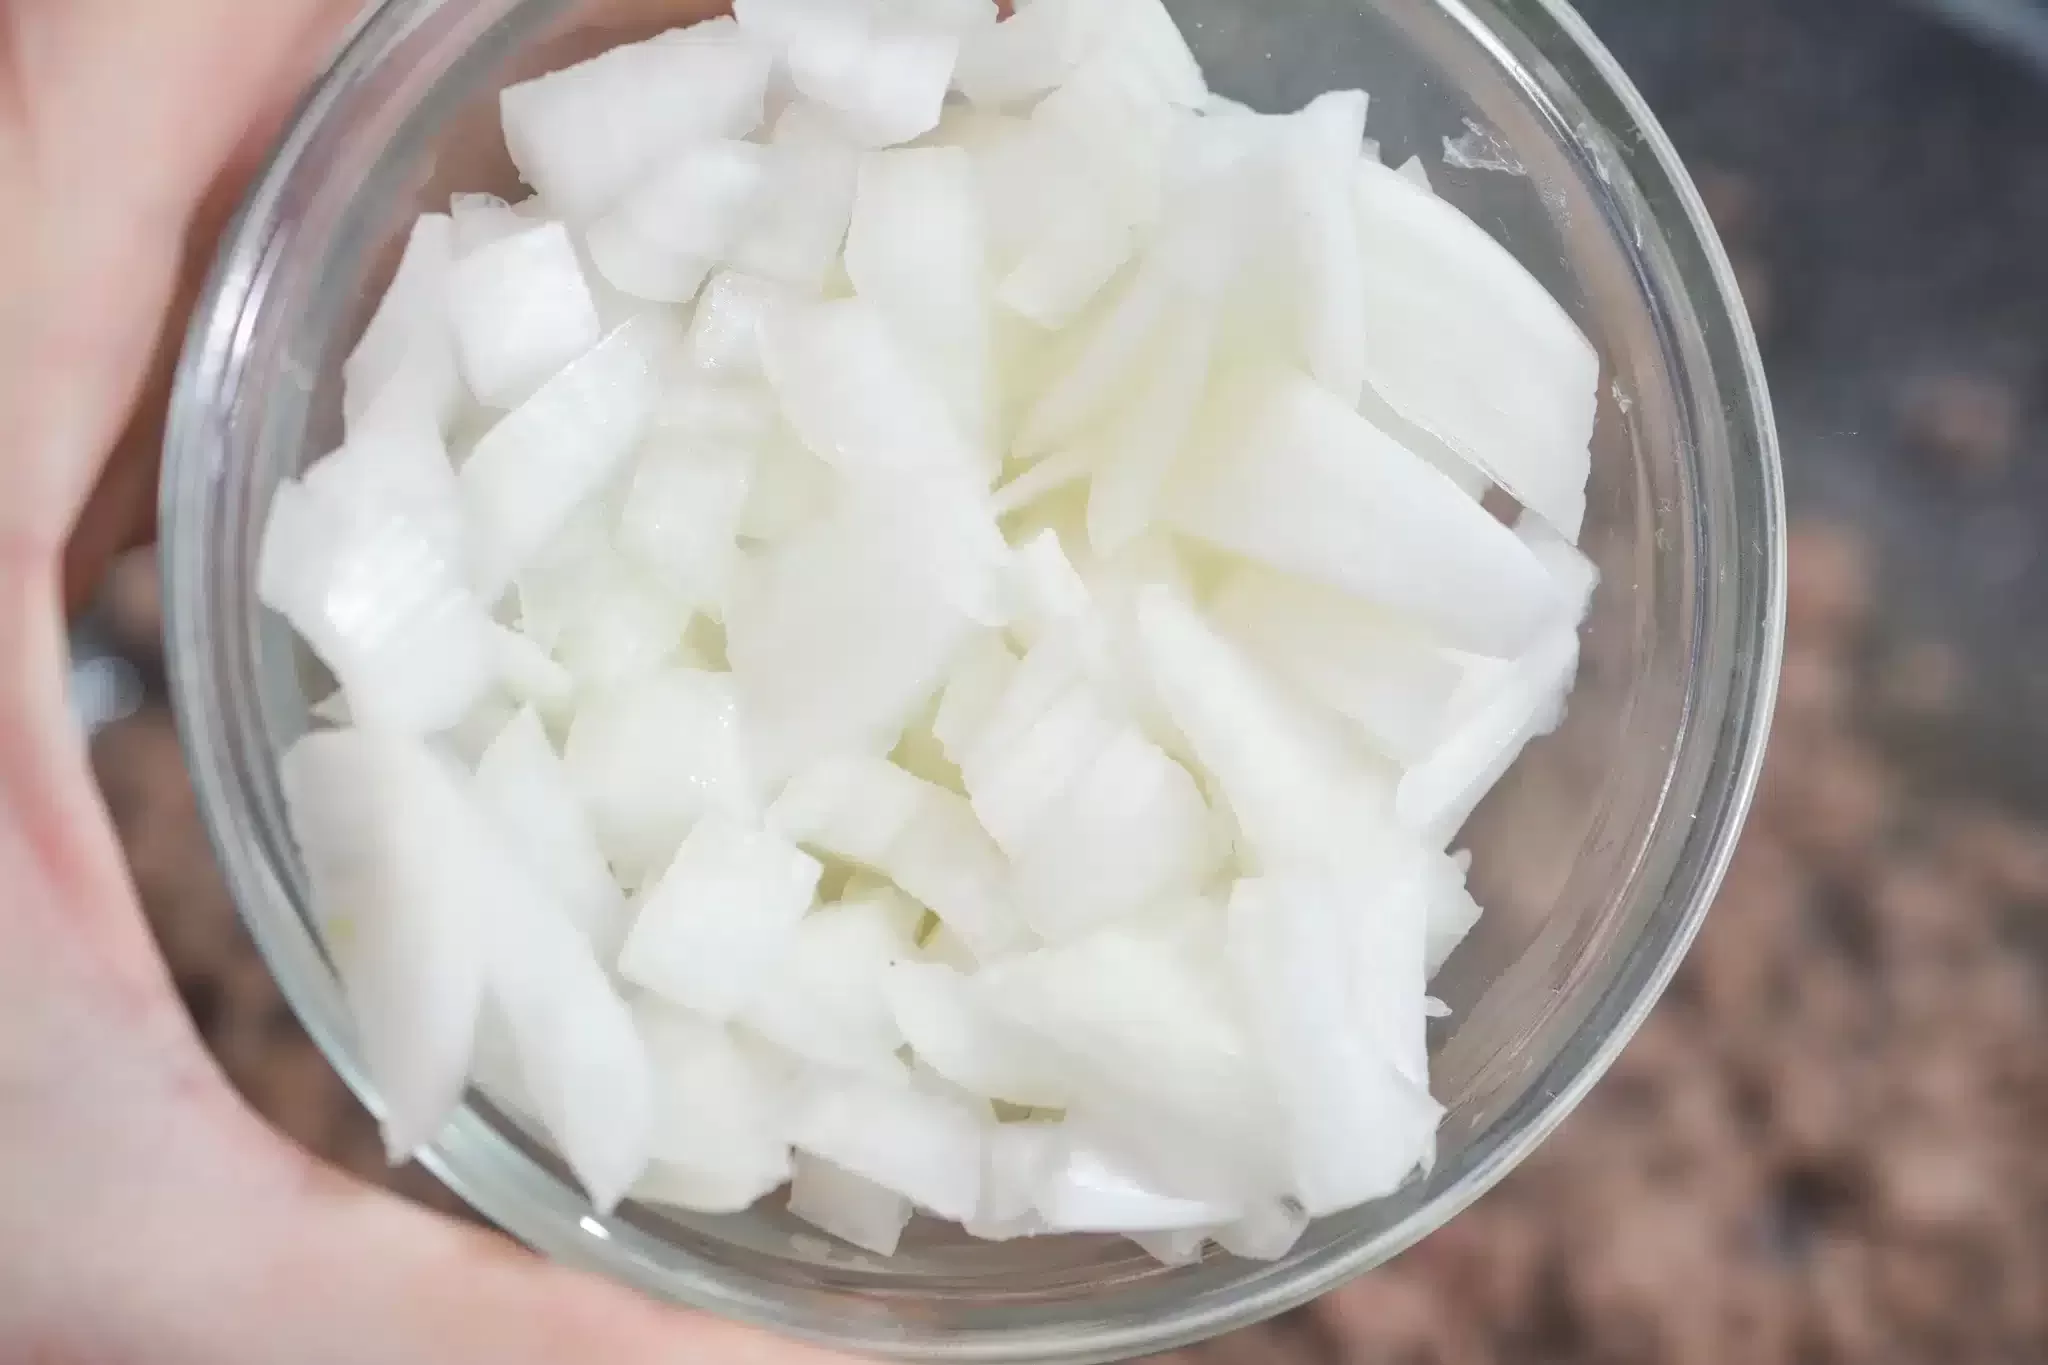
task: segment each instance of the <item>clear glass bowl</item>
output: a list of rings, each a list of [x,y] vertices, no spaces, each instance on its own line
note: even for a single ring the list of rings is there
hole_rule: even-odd
[[[1372,130],[1393,157],[1419,151],[1438,185],[1552,285],[1606,359],[1586,546],[1603,569],[1579,689],[1563,732],[1535,747],[1469,833],[1486,920],[1438,982],[1454,1013],[1433,1040],[1436,1090],[1451,1108],[1434,1171],[1389,1201],[1320,1223],[1284,1263],[1258,1266],[1223,1257],[1167,1271],[1116,1239],[1069,1238],[988,1247],[920,1226],[888,1263],[829,1246],[777,1213],[681,1220],[635,1209],[598,1219],[558,1166],[479,1100],[463,1110],[426,1161],[482,1213],[545,1253],[679,1302],[855,1351],[915,1361],[1096,1362],[1169,1349],[1291,1308],[1394,1256],[1480,1196],[1562,1120],[1648,1012],[1698,928],[1732,851],[1761,760],[1781,652],[1783,503],[1765,382],[1729,269],[1693,188],[1644,104],[1574,13],[1548,0],[1171,0],[1218,91],[1266,109],[1293,108],[1326,89],[1363,86],[1373,93]],[[691,14],[689,0],[389,0],[367,17],[313,91],[247,199],[194,319],[171,412],[161,517],[172,679],[202,808],[246,921],[307,1028],[373,1110],[340,993],[305,913],[304,878],[285,831],[273,760],[307,722],[295,646],[253,598],[257,532],[274,485],[338,438],[338,369],[412,214],[454,190],[510,186],[492,98],[501,84]],[[1446,136],[1493,162],[1513,170],[1445,167]]]

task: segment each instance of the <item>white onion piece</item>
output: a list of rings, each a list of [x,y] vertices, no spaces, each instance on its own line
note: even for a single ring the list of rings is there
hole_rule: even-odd
[[[979,961],[992,961],[1031,942],[1011,902],[999,851],[976,821],[969,804],[946,791],[946,799],[929,801],[890,853],[886,873],[908,894],[937,913],[948,928]]]
[[[445,501],[394,486],[376,465],[410,465],[428,482],[449,477],[445,454],[429,429],[406,433],[369,433],[309,470],[305,483],[281,483],[271,504],[258,567],[258,599],[286,618],[336,676],[356,723],[411,734],[432,734],[457,725],[496,679],[490,619],[469,589],[461,542],[449,535]]]
[[[520,704],[534,708],[545,717],[552,719],[562,714],[574,699],[575,677],[530,636],[494,623],[491,634],[500,685]]]
[[[1089,0],[1035,0],[995,27],[970,33],[960,47],[958,67],[952,78],[957,88],[977,105],[1000,106],[1022,103],[1053,89],[1079,64],[1105,28],[1108,7]]]
[[[1276,1262],[1288,1257],[1308,1229],[1310,1220],[1305,1211],[1287,1201],[1264,1201],[1237,1222],[1214,1229],[1212,1235],[1217,1244],[1232,1255],[1251,1260]]]
[[[1085,1143],[1073,1143],[1040,1192],[1037,1207],[1049,1231],[1068,1233],[1121,1233],[1126,1235],[1204,1230],[1236,1219],[1242,1210],[1226,1202],[1181,1197],[1162,1192],[1108,1154]]]
[[[669,1001],[715,1020],[733,1019],[755,1000],[790,947],[815,893],[822,865],[781,838],[712,814],[699,821],[644,901],[629,933],[619,964],[622,976]]]
[[[894,1256],[914,1212],[910,1201],[901,1195],[821,1159],[797,1153],[788,1204],[790,1215],[854,1246],[884,1257]]]
[[[743,446],[712,442],[688,444],[656,434],[646,445],[627,494],[617,536],[619,549],[657,576],[679,603],[720,618],[739,562],[738,533],[754,487],[756,455]]]
[[[846,270],[858,296],[872,305],[923,371],[935,379],[964,438],[975,445],[986,445],[992,424],[992,335],[988,304],[988,250],[972,159],[959,148],[913,148],[872,153],[863,161],[845,253]]]
[[[1306,371],[1347,406],[1357,407],[1365,391],[1367,328],[1376,321],[1366,308],[1365,259],[1359,248],[1359,208],[1347,180],[1360,155],[1369,101],[1363,91],[1326,93],[1288,121],[1282,134],[1281,181],[1284,196],[1279,207],[1290,223],[1297,266],[1300,350]]]
[[[1250,565],[1232,573],[1218,592],[1212,610],[1215,620],[1250,654],[1264,660],[1304,693],[1356,724],[1375,749],[1400,762],[1414,762],[1426,756],[1444,734],[1463,670],[1457,658],[1402,620],[1333,589]]]
[[[729,1031],[647,998],[635,1005],[634,1016],[647,1045],[654,1081],[653,1165],[634,1191],[635,1198],[712,1214],[740,1213],[791,1179],[793,1168],[786,1132],[788,1099],[782,1078],[758,1050],[742,1045]]]
[[[466,828],[459,778],[427,747],[387,733],[341,729],[307,736],[284,754],[279,773],[292,833],[303,859],[324,938],[340,975],[367,1075],[375,1089],[388,1153],[401,1161],[434,1139],[460,1100],[468,1070],[485,975],[486,934],[492,910],[471,874],[477,852],[455,842]]]
[[[1194,611],[1160,588],[1143,591],[1137,607],[1138,635],[1161,699],[1240,825],[1247,845],[1237,852],[1251,866],[1282,864],[1301,857],[1314,858],[1356,836],[1359,827],[1386,807],[1388,780],[1365,764],[1354,761],[1241,652],[1224,639]]]
[[[893,965],[914,953],[914,934],[923,911],[901,896],[885,893],[869,900],[828,905],[803,920],[788,954],[741,1018],[753,1033],[807,1061],[836,1069],[887,1073],[901,1069],[896,1054],[905,1041],[889,1006],[888,981]]]
[[[1232,552],[1338,588],[1412,617],[1456,647],[1508,658],[1527,648],[1560,612],[1556,589],[1526,546],[1443,475],[1318,386],[1300,377],[1276,376],[1253,381],[1224,404],[1225,413],[1210,442],[1185,461],[1170,509],[1177,527]]]
[[[1142,72],[1132,68],[1121,53],[1111,50],[1096,54],[1033,110],[1029,123],[1076,162],[1085,179],[1088,194],[1076,197],[1073,206],[1048,206],[1057,220],[1088,207],[1100,207],[1135,229],[1149,230],[1159,221],[1169,151],[1177,131],[1187,119]]]
[[[1482,909],[1469,890],[1467,884],[1471,858],[1469,852],[1442,860],[1435,868],[1435,877],[1429,886],[1428,916],[1425,962],[1428,978],[1433,979],[1482,918]]]
[[[653,419],[652,433],[682,441],[714,440],[763,449],[787,434],[778,406],[765,384],[735,377],[689,373],[670,379],[659,396]],[[692,362],[700,354],[692,349]]]
[[[563,526],[515,577],[513,596],[517,609],[514,625],[539,648],[552,652],[560,645],[577,613],[594,594],[603,591],[605,581],[621,570],[622,562],[612,543],[611,511],[604,496],[594,496],[572,512]]]
[[[1563,720],[1565,700],[1578,670],[1578,641],[1560,632],[1511,665],[1481,661],[1475,703],[1461,707],[1466,713],[1440,745],[1402,777],[1396,801],[1398,817],[1425,842],[1445,847],[1531,741],[1554,730]]]
[[[480,882],[490,900],[490,992],[512,1038],[524,1092],[596,1207],[605,1213],[618,1203],[647,1166],[653,1127],[652,1079],[646,1050],[628,1012],[590,946],[547,886],[523,876],[508,841],[499,838],[490,856],[490,875]]]
[[[913,140],[936,127],[960,49],[959,35],[917,23],[914,15],[882,10],[871,0],[737,0],[734,11],[742,27],[782,46],[795,89],[830,110],[849,137],[867,146],[888,147]]]
[[[804,770],[791,780],[768,810],[767,823],[795,842],[821,850],[831,856],[877,868],[929,802],[942,799],[941,791],[885,759],[850,756],[825,760]]]
[[[889,969],[886,993],[897,1027],[920,1061],[964,1091],[1028,1107],[1062,1109],[1071,1099],[1071,1091],[1061,1080],[1058,1062],[1044,1047],[987,1007],[977,983],[958,969],[935,963],[902,962]]]
[[[669,156],[641,182],[632,187],[611,211],[590,226],[586,239],[594,262],[612,285],[633,298],[662,303],[683,303],[695,298],[714,266],[738,239],[758,209],[767,181],[767,152],[755,143],[716,139],[687,147]]]
[[[1069,688],[1010,742],[998,743],[985,739],[960,767],[976,816],[1007,854],[1018,858],[1031,848],[1035,837],[1083,774],[1118,734],[1117,720],[1085,684]]]
[[[790,1182],[794,1167],[786,1144],[782,1149],[785,1164],[778,1168],[764,1157],[756,1166],[709,1173],[698,1166],[652,1159],[639,1181],[629,1190],[629,1197],[636,1202],[706,1214],[721,1215],[743,1213]]]
[[[738,529],[740,537],[754,546],[776,546],[823,522],[831,511],[839,482],[832,469],[809,452],[792,434],[784,431],[759,447],[750,491]]]
[[[1362,161],[1355,172],[1362,261],[1366,261],[1366,374],[1375,394],[1404,419],[1431,434],[1575,543],[1583,520],[1600,368],[1599,355],[1553,297],[1507,250],[1457,209],[1376,162]]]
[[[993,27],[1000,19],[996,0],[884,0],[883,14],[901,24],[957,35],[964,35]]]
[[[1083,940],[1001,962],[983,972],[990,1006],[1054,1050],[1075,1098],[1068,1110],[1098,1149],[1113,1149],[1135,1176],[1175,1191],[1234,1201],[1278,1178],[1277,1157],[1267,1118],[1271,1104],[1242,1019],[1237,1016],[1223,962],[1152,925],[1118,926]],[[1235,1211],[1211,1212],[1201,1223],[1229,1222]]]
[[[466,716],[452,728],[435,737],[445,754],[461,766],[473,769],[489,746],[514,718],[519,708],[502,692],[494,691],[486,694]]]
[[[1179,893],[1193,893],[1215,869],[1223,855],[1209,811],[1191,774],[1132,728],[1115,735],[1072,786],[1015,861],[1017,905],[1031,927],[1050,942],[1069,940]]]
[[[1060,1125],[1040,1122],[1006,1124],[992,1123],[984,1125],[981,1203],[974,1218],[962,1224],[967,1234],[980,1240],[1001,1242],[1042,1234],[1047,1231],[1036,1207],[1039,1194],[1064,1156],[1065,1131]]]
[[[444,303],[455,258],[453,225],[448,215],[425,214],[415,222],[390,285],[343,369],[343,411],[350,430],[376,407],[418,414],[445,434],[457,416],[465,396],[456,365],[453,337]]]
[[[1358,911],[1343,902],[1352,889],[1329,875],[1299,874],[1237,884],[1229,911],[1233,954],[1259,1043],[1263,1068],[1278,1092],[1284,1115],[1293,1194],[1311,1215],[1322,1216],[1391,1194],[1425,1160],[1443,1111],[1426,1090],[1405,1076],[1383,1046],[1361,1027],[1353,1007],[1353,957],[1332,948],[1346,940],[1345,917]],[[1418,1024],[1422,984],[1420,958],[1413,964]]]
[[[455,265],[449,284],[449,308],[462,372],[472,392],[487,407],[509,410],[529,398],[540,385],[600,340],[599,317],[567,230],[559,222],[529,226],[468,253]]]
[[[585,700],[567,736],[565,759],[614,871],[628,888],[642,887],[667,864],[692,826],[710,813],[743,820],[756,809],[757,794],[741,734],[738,706],[729,676],[673,668]]]
[[[523,178],[570,222],[588,223],[608,211],[667,152],[701,139],[744,137],[761,124],[773,53],[767,46],[749,41],[667,41],[657,39],[612,49],[588,61],[505,89],[500,98],[506,145]]]
[[[614,964],[626,930],[626,905],[565,766],[547,736],[534,710],[522,710],[484,753],[476,771],[476,788],[481,802],[528,866],[549,885],[565,914],[583,932],[603,966]]]
[[[1350,954],[1352,1017],[1359,1022],[1361,1034],[1376,1043],[1405,1079],[1425,1095],[1429,1086],[1426,997],[1431,906],[1452,866],[1444,855],[1397,843],[1351,859],[1344,867],[1343,881],[1325,875],[1322,880],[1337,900],[1333,910],[1349,933],[1336,943],[1336,955]],[[1372,849],[1371,841],[1360,841],[1363,848]]]
[[[1472,660],[1451,705],[1453,720],[1449,735],[1403,776],[1394,805],[1401,822],[1433,846],[1445,847],[1532,741],[1553,731],[1562,723],[1567,699],[1578,674],[1580,651],[1578,630],[1587,613],[1598,575],[1591,562],[1533,519],[1517,534],[1543,565],[1567,614],[1533,649],[1514,661]]]
[[[459,259],[504,239],[536,227],[536,220],[496,195],[481,193],[459,193],[451,196],[449,216],[452,222],[455,254]],[[526,201],[538,207],[539,200]]]
[[[305,489],[334,507],[399,514],[435,550],[453,559],[466,555],[470,539],[458,482],[446,445],[423,414],[380,408],[356,425],[349,440],[338,450],[314,462],[300,476]]]
[[[560,606],[565,618],[556,636],[555,651],[583,694],[594,694],[624,688],[663,669],[667,664],[695,662],[685,656],[685,634],[692,615],[691,603],[609,550],[562,599]]]
[[[1036,647],[1050,637],[1063,634],[1090,635],[1100,633],[1089,588],[1067,554],[1057,531],[1047,529],[1030,538],[1016,553],[1013,562],[1015,595],[1019,602],[1019,617],[1011,629],[1027,646]],[[1100,642],[1090,638],[1086,643],[1091,646]]]
[[[477,578],[487,597],[495,597],[566,523],[573,512],[604,483],[636,446],[654,408],[656,372],[672,341],[656,319],[642,319],[622,326],[556,376],[484,435],[459,473],[476,541]]]
[[[805,1082],[792,1125],[793,1142],[799,1149],[894,1192],[944,1218],[960,1221],[973,1217],[979,1204],[981,1180],[981,1125],[973,1113],[954,1101],[901,1085],[818,1074]]]
[[[1146,371],[1138,378],[1124,408],[1106,432],[1104,456],[1092,482],[1088,514],[1090,544],[1097,555],[1112,556],[1144,534],[1153,524],[1169,477],[1193,429],[1210,369],[1215,341],[1214,320],[1196,310],[1164,339]]]
[[[826,757],[853,752],[884,753],[939,683],[971,624],[946,598],[926,567],[905,554],[883,528],[841,515],[786,540],[739,575],[727,615],[728,651],[740,694],[745,697],[752,745],[764,779],[775,780]]]
[[[1172,1269],[1197,1264],[1202,1258],[1208,1239],[1208,1230],[1198,1228],[1189,1230],[1160,1232],[1135,1232],[1125,1234],[1127,1238],[1159,1263]]]
[[[1031,409],[1018,436],[1014,453],[1027,459],[1047,454],[1081,434],[1126,387],[1130,373],[1142,362],[1147,347],[1169,327],[1176,299],[1176,288],[1168,271],[1151,257],[1089,333],[1063,374],[1045,389]]]
[[[978,637],[962,650],[946,683],[933,722],[933,732],[951,762],[958,766],[978,741],[982,728],[990,721],[1019,663],[999,633],[988,632]]]
[[[794,429],[817,456],[852,478],[925,475],[981,479],[985,487],[990,461],[953,414],[944,395],[890,331],[879,309],[864,300],[847,300],[783,309],[764,322],[762,336],[765,367]]]
[[[765,379],[761,346],[761,323],[777,309],[806,300],[805,292],[782,281],[729,270],[713,275],[697,304],[688,340],[688,361],[723,384],[748,383]]]
[[[1071,215],[1057,220],[1045,236],[1004,276],[995,294],[1000,303],[1043,328],[1055,330],[1069,326],[1113,280],[1131,258],[1138,244],[1138,230],[1113,211],[1079,203]]]
[[[755,219],[725,258],[733,268],[814,292],[820,291],[836,265],[849,228],[862,153],[818,106],[799,102],[779,116],[768,149],[764,186]]]
[[[1093,215],[1102,193],[1091,181],[1086,155],[1065,128],[1051,127],[1024,118],[982,111],[971,115],[976,121],[954,137],[972,159],[993,272],[1000,280],[1019,267],[1025,256],[1046,240],[1065,217],[1072,214]]]
[[[843,757],[821,762],[793,779],[767,815],[770,825],[792,841],[868,867],[889,878],[915,900],[931,909],[979,955],[996,955],[1017,945],[1023,934],[1007,896],[1007,867],[963,798],[879,758]]]

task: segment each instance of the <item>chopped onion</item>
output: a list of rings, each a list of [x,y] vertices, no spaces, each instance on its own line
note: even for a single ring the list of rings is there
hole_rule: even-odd
[[[819,862],[777,837],[713,815],[699,822],[639,909],[619,962],[622,976],[675,1004],[720,1021],[734,1018],[756,999],[795,939],[822,872]]]
[[[819,1158],[798,1152],[790,1188],[789,1211],[796,1218],[853,1245],[887,1258],[895,1254],[914,1212],[910,1199]]]
[[[1232,946],[1266,1072],[1278,1092],[1285,1117],[1293,1191],[1312,1216],[1321,1216],[1393,1193],[1427,1156],[1442,1111],[1421,1083],[1403,1074],[1397,1061],[1354,1015],[1354,960],[1339,949],[1346,937],[1344,918],[1366,910],[1345,903],[1364,889],[1329,876],[1309,874],[1239,882],[1230,901]],[[1416,1025],[1421,1026],[1419,959],[1414,973]]]
[[[1600,370],[1598,355],[1552,296],[1510,253],[1464,214],[1403,176],[1369,160],[1358,163],[1356,185],[1369,326],[1365,332],[1367,380],[1379,399],[1413,427],[1435,439],[1575,542],[1583,520]]]
[[[492,915],[472,866],[478,851],[454,842],[467,828],[457,777],[427,747],[387,733],[342,729],[311,735],[294,744],[281,761],[281,782],[290,822],[352,1014],[365,1067],[381,1101],[386,1147],[394,1161],[404,1160],[433,1139],[461,1100],[486,976],[486,928]]]
[[[920,1209],[982,1240],[1111,1233],[1173,1268],[1216,1254],[1280,1261],[1321,1218],[1391,1195],[1434,1161],[1443,1108],[1430,1092],[1431,981],[1482,919],[1455,836],[1530,743],[1562,721],[1598,574],[1579,551],[1599,356],[1539,283],[1410,166],[1385,170],[1354,90],[1272,117],[1213,95],[1163,0],[736,0],[734,12],[506,89],[504,141],[531,199],[465,193],[414,223],[390,286],[342,371],[344,445],[279,486],[267,510],[256,587],[340,685],[281,762],[285,807],[394,1158],[432,1142],[469,1079],[557,1150],[600,1210],[626,1197],[706,1216],[741,1214],[786,1186],[789,1216],[876,1256],[893,1256]],[[1487,505],[1496,488],[1522,505],[1512,530]]]
[[[445,452],[430,429],[384,430],[368,431],[309,470],[303,482],[281,484],[271,505],[258,567],[258,596],[290,622],[341,684],[355,723],[412,734],[430,734],[453,727],[469,713],[495,679],[491,620],[469,587],[459,509]]]
[[[725,257],[733,268],[814,292],[822,290],[839,257],[849,229],[862,153],[815,104],[799,103],[782,112],[769,143],[763,187],[753,223]]]
[[[579,709],[566,737],[565,760],[611,865],[625,887],[638,888],[663,868],[694,824],[711,813],[744,820],[757,809],[758,793],[742,734],[738,702],[729,676],[676,667],[591,696]]]
[[[669,340],[654,318],[627,323],[558,374],[484,435],[462,468],[461,481],[477,543],[477,579],[492,598],[535,556],[632,451],[653,411],[655,376]]]
[[[871,153],[862,164],[846,248],[846,271],[858,295],[872,305],[926,374],[934,376],[962,438],[976,445],[985,443],[991,428],[992,333],[986,293],[987,247],[971,157],[959,148],[914,148]]]
[[[525,227],[466,254],[455,266],[449,285],[449,308],[462,370],[472,392],[487,408],[510,409],[531,396],[536,388],[600,340],[598,313],[567,230],[558,222]]]
[[[766,45],[745,41],[675,43],[656,39],[613,49],[583,63],[504,89],[500,100],[507,149],[524,179],[567,221],[587,224],[612,208],[666,153],[700,139],[744,137],[761,125],[774,53]]]
[[[376,407],[420,415],[445,434],[459,412],[464,396],[456,365],[453,333],[445,302],[456,255],[453,223],[448,215],[425,214],[415,222],[395,274],[376,311],[344,366],[344,414],[352,428]]]
[[[1268,660],[1275,670],[1319,702],[1356,724],[1375,749],[1398,761],[1412,762],[1428,754],[1448,726],[1451,701],[1464,672],[1458,658],[1398,617],[1333,589],[1255,567],[1236,570],[1220,589],[1213,608],[1216,619],[1250,655]]]
[[[1225,550],[1329,585],[1413,617],[1453,646],[1504,658],[1527,648],[1561,612],[1555,586],[1526,546],[1439,472],[1316,385],[1296,376],[1254,380],[1224,402],[1226,417],[1178,488],[1172,509],[1175,525]]]
[[[614,963],[626,928],[626,901],[612,874],[567,770],[533,710],[522,710],[484,753],[475,777],[480,798],[507,837],[524,853],[526,864],[548,882],[564,912],[583,931],[602,963]]]
[[[716,263],[735,241],[755,213],[767,181],[765,149],[746,141],[717,140],[689,146],[669,159],[647,179],[631,188],[612,210],[588,229],[587,240],[593,260],[611,285],[634,298],[661,303],[683,303],[694,299]]]
[[[952,1101],[900,1085],[836,1076],[819,1078],[811,1082],[793,1120],[792,1138],[799,1149],[900,1195],[941,1217],[959,1221],[973,1217],[979,1205],[981,1178],[981,1126],[974,1113]]]
[[[726,1030],[652,999],[642,999],[632,1011],[646,1043],[654,1075],[653,1164],[634,1192],[636,1198],[710,1214],[739,1213],[787,1183],[794,1173],[787,1133],[788,1086],[768,1058]]]
[[[901,1067],[896,1054],[905,1043],[890,1006],[888,983],[893,965],[914,953],[914,936],[923,912],[903,896],[884,893],[870,900],[826,906],[805,919],[787,956],[742,1019],[755,1034],[810,1062],[847,1071],[877,1070],[885,1074]]]

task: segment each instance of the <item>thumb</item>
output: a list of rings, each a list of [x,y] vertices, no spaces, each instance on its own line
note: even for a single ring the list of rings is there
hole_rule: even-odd
[[[612,1365],[844,1365],[843,1359],[732,1324],[667,1308],[609,1283],[553,1266],[492,1235],[451,1222],[314,1166],[302,1205],[270,1257],[246,1279],[232,1301],[250,1308],[219,1317],[219,1339],[195,1343],[207,1365],[471,1365],[552,1365],[584,1359]]]

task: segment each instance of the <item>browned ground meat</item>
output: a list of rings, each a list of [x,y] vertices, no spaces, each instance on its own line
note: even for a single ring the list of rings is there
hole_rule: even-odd
[[[1386,1362],[1390,1365],[1826,1365],[1832,1362],[2019,1362],[2048,1360],[2048,830],[1992,805],[1925,799],[1896,748],[1875,738],[1892,718],[1938,727],[1968,683],[1941,642],[1871,640],[1871,560],[1852,528],[1812,522],[1794,534],[1791,649],[1783,708],[1760,808],[1707,930],[1678,984],[1609,1077],[1566,1127],[1502,1187],[1402,1259],[1289,1319],[1176,1358],[1186,1365]],[[147,906],[186,999],[237,1085],[281,1128],[345,1166],[446,1208],[452,1201],[418,1174],[384,1172],[373,1130],[299,1031],[243,937],[206,851],[169,721],[155,709],[103,735],[96,759]],[[1951,416],[1969,445],[1995,422]]]

